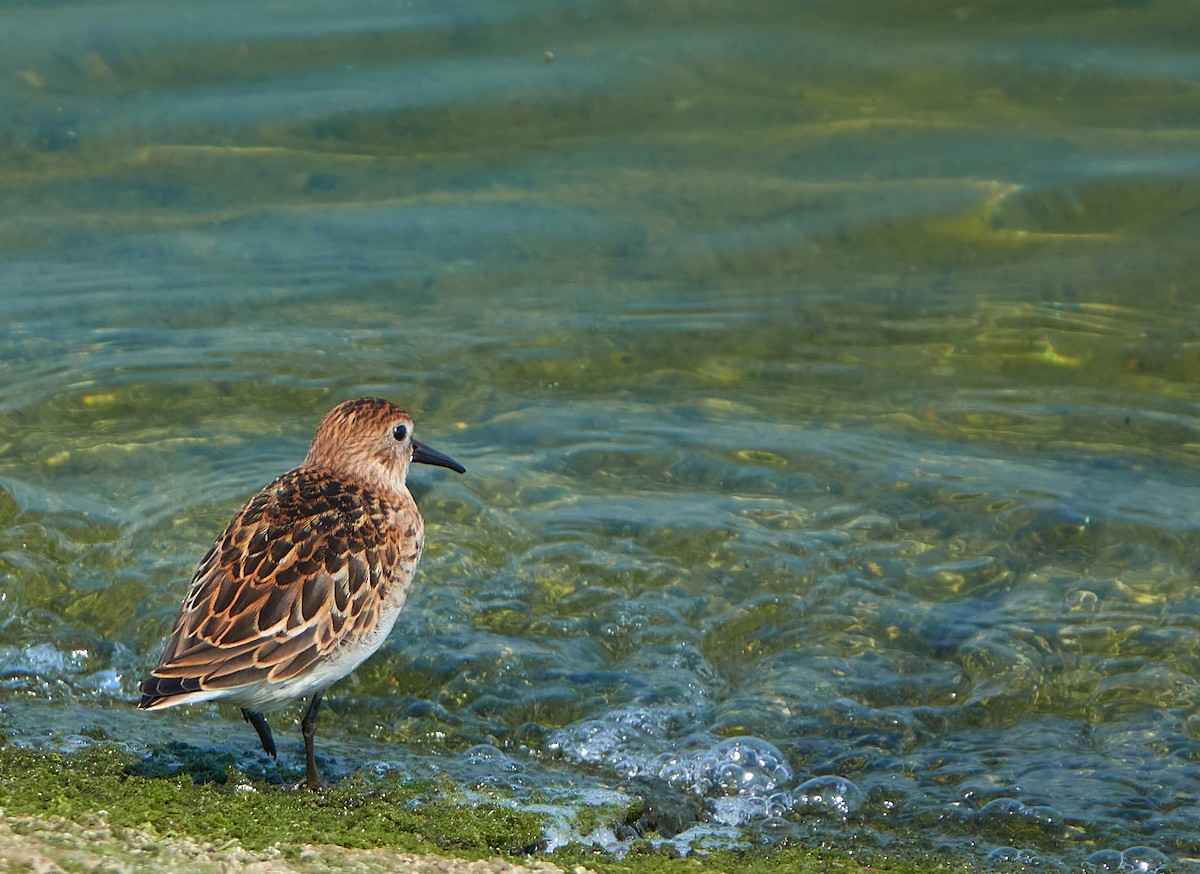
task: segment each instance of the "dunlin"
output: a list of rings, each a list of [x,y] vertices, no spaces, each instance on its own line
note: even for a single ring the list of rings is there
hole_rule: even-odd
[[[220,699],[239,705],[269,755],[276,757],[275,742],[262,711],[312,695],[301,723],[307,761],[306,784],[314,790],[322,786],[314,755],[315,725],[324,690],[357,667],[382,645],[402,608],[424,547],[424,523],[405,481],[412,461],[466,471],[461,464],[413,439],[413,421],[406,412],[388,401],[369,398],[340,403],[322,419],[304,463],[275,480],[246,503],[200,562],[158,665],[140,685],[143,710]]]

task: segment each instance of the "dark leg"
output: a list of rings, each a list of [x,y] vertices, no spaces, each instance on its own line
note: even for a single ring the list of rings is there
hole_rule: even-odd
[[[264,751],[274,759],[277,758],[277,752],[271,729],[270,728],[261,712],[242,708],[242,714],[245,720],[253,726],[257,733],[262,744]]]
[[[309,789],[316,791],[326,788],[319,775],[315,759],[314,742],[316,722],[322,698],[321,693],[315,693],[301,723],[302,733],[305,741],[306,763],[306,783]]]

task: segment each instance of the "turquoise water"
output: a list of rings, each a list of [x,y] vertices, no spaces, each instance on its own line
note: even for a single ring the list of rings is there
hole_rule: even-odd
[[[1200,851],[1200,645],[1196,575],[1200,490],[1200,54],[1200,12],[1190,3],[734,3],[481,3],[213,4],[188,12],[132,2],[31,4],[0,11],[0,363],[0,729],[15,743],[69,747],[107,736],[161,757],[170,739],[230,752],[241,766],[273,772],[234,709],[136,713],[136,683],[155,660],[196,561],[248,495],[302,458],[316,421],[339,400],[376,393],[412,411],[420,439],[464,462],[468,475],[416,471],[429,544],[416,589],[385,650],[331,691],[317,741],[330,776],[357,769],[444,770],[474,790],[547,806],[559,819],[549,843],[574,838],[569,811],[670,786],[689,812],[663,836],[684,848],[789,838],[867,851],[913,845],[999,862],[1031,853],[1049,867],[1126,862],[1184,870]],[[274,716],[285,778],[301,768],[298,707]],[[586,837],[619,852],[631,836],[601,830]]]

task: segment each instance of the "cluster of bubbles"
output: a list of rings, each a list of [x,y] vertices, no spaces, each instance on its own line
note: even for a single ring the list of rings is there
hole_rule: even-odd
[[[721,741],[707,748],[686,753],[662,753],[650,763],[649,772],[677,787],[709,799],[715,821],[725,825],[738,825],[751,821],[783,816],[792,811],[834,815],[843,819],[857,812],[866,800],[865,793],[849,779],[834,775],[816,777],[792,787],[794,775],[783,754],[767,741],[752,737],[736,737]]]
[[[1127,872],[1131,874],[1165,874],[1170,868],[1169,859],[1159,850],[1144,846],[1136,846],[1123,851],[1104,850],[1093,853],[1085,861],[1086,870],[1098,872]],[[1032,851],[1005,846],[996,848],[989,853],[986,859],[988,866],[993,868],[1026,870],[1045,867],[1048,863]]]
[[[1066,824],[1063,814],[1055,808],[1043,805],[1028,805],[1010,797],[1000,797],[992,800],[970,816],[975,822],[1005,828],[1023,828],[1033,824],[1048,832],[1061,832]],[[1085,861],[1087,869],[1102,872],[1145,872],[1149,874],[1162,874],[1169,870],[1169,861],[1165,854],[1151,847],[1138,846],[1123,850],[1102,850],[1091,854]],[[1048,863],[1032,850],[1003,845],[991,851],[986,858],[989,868],[1017,868],[1021,870],[1043,867]]]
[[[730,738],[684,751],[661,751],[680,722],[679,713],[662,708],[636,708],[612,712],[604,718],[584,721],[557,731],[550,739],[550,751],[575,761],[605,766],[627,777],[646,776],[658,777],[672,786],[705,799],[715,822],[727,826],[780,817],[794,811],[849,817],[865,804],[866,794],[849,779],[832,775],[816,777],[796,786],[793,771],[782,752],[766,740],[748,736]]]
[[[549,751],[572,761],[600,766],[627,777],[650,776],[703,799],[709,819],[673,836],[651,842],[673,844],[681,855],[724,841],[731,845],[740,826],[755,824],[767,836],[793,834],[796,824],[785,819],[790,814],[816,815],[828,820],[845,821],[863,809],[867,801],[866,793],[849,778],[827,774],[799,782],[784,754],[770,742],[750,735],[706,742],[686,733],[689,722],[676,709],[645,707],[614,711],[602,718],[582,721],[559,730],[549,737]],[[1066,816],[1055,807],[1005,797],[993,799],[968,817],[980,826],[1018,834],[1032,826],[1048,834],[1061,837],[1067,827]],[[1086,869],[1101,872],[1141,872],[1163,874],[1169,870],[1169,859],[1155,848],[1142,846],[1121,850],[1101,850],[1086,858]],[[987,854],[989,868],[1024,870],[1055,866],[1033,850],[1002,845]],[[587,835],[571,834],[570,818],[561,817],[556,837],[560,843],[582,840],[619,855],[626,847],[609,828]]]
[[[121,676],[113,669],[92,670],[94,659],[87,649],[61,651],[48,642],[29,646],[0,646],[0,688],[38,694],[45,698],[68,697],[121,696]]]
[[[662,742],[675,726],[679,718],[679,712],[661,706],[620,710],[607,714],[604,718],[585,720],[560,729],[551,736],[548,747],[551,752],[575,761],[604,766],[626,777],[633,777],[648,773],[648,750]]]
[[[1166,855],[1154,848],[1145,846],[1135,846],[1122,851],[1112,850],[1102,850],[1089,855],[1085,861],[1088,866],[1100,872],[1147,872],[1147,874],[1160,874],[1169,870],[1169,860]]]
[[[974,819],[978,822],[988,822],[1003,826],[1010,822],[1036,825],[1048,831],[1060,830],[1065,822],[1063,814],[1055,808],[1044,805],[1028,805],[1010,797],[1000,797],[992,800],[974,813]]]
[[[1030,850],[1004,846],[992,850],[987,856],[985,861],[990,868],[1014,868],[1024,869],[1040,867],[1043,863],[1042,858]]]

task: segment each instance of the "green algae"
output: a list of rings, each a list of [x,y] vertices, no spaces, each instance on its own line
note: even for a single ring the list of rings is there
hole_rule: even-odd
[[[880,854],[861,859],[844,852],[787,846],[762,850],[736,852],[728,851],[678,858],[648,847],[637,847],[626,857],[618,860],[598,852],[572,848],[553,854],[550,859],[567,870],[578,870],[578,866],[603,874],[673,874],[677,872],[722,872],[726,874],[772,874],[783,871],[805,874],[809,872],[887,872],[891,874],[915,874],[919,872],[971,872],[981,870],[960,862],[941,860],[931,856],[908,859],[894,858]]]
[[[249,781],[234,771],[224,783],[197,782],[190,773],[163,778],[137,775],[132,755],[111,747],[97,746],[73,755],[0,748],[0,805],[8,815],[58,816],[75,822],[104,810],[110,826],[133,828],[168,837],[202,837],[207,840],[235,840],[247,848],[300,847],[309,844],[332,844],[355,848],[388,847],[410,852],[448,852],[469,857],[527,852],[539,842],[542,820],[534,815],[490,805],[474,806],[447,796],[442,787],[428,783],[404,784],[394,779],[349,778],[321,795]]]
[[[320,795],[253,780],[228,765],[222,782],[209,781],[223,757],[205,763],[202,753],[186,758],[191,772],[167,776],[116,746],[98,744],[75,754],[48,753],[0,746],[0,820],[19,835],[39,835],[33,845],[91,850],[93,864],[75,863],[82,870],[91,870],[96,858],[126,858],[152,848],[160,860],[199,853],[209,862],[215,850],[222,866],[278,857],[305,870],[334,870],[347,861],[312,847],[343,847],[350,854],[381,849],[471,859],[499,856],[525,860],[525,866],[544,869],[547,861],[571,871],[581,865],[600,874],[642,874],[721,871],[730,874],[764,874],[775,871],[877,871],[904,874],[919,871],[972,871],[962,863],[923,855],[898,859],[878,852],[858,859],[853,853],[808,848],[783,841],[771,847],[679,857],[673,848],[654,847],[646,840],[635,841],[630,853],[620,860],[596,848],[573,845],[540,857],[536,852],[544,826],[539,816],[499,806],[469,804],[449,785],[427,781],[413,782],[355,774]],[[645,814],[644,803],[611,807],[587,812],[591,825],[630,825]],[[366,856],[359,860],[361,870],[387,870],[389,859]]]

